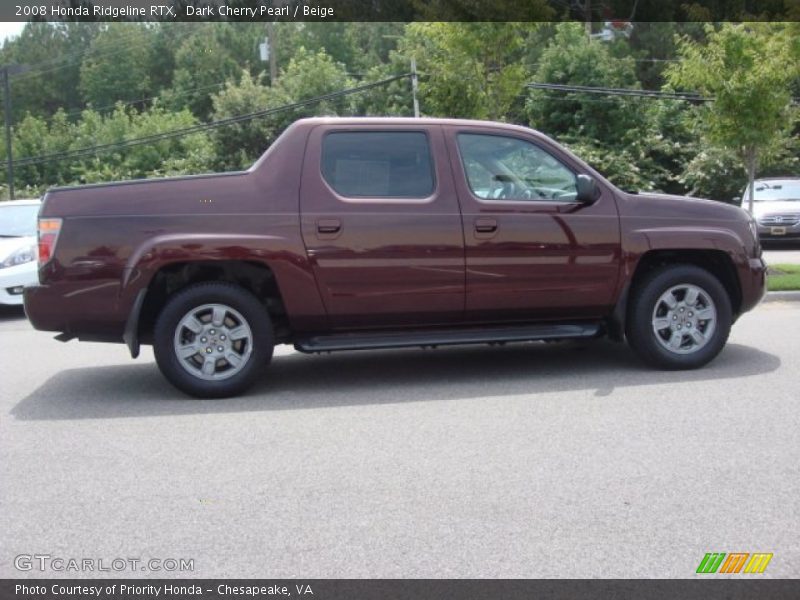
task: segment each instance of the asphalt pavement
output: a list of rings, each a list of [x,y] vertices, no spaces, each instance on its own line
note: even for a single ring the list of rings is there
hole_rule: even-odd
[[[106,568],[117,558],[194,560],[192,573],[127,569],[100,575],[134,577],[568,577],[691,578],[706,552],[767,552],[775,554],[762,577],[800,577],[800,351],[800,302],[773,302],[760,307],[737,322],[725,351],[708,367],[692,372],[660,372],[644,367],[625,346],[608,342],[391,351],[307,356],[282,349],[253,391],[240,399],[198,401],[184,397],[162,379],[147,347],[138,361],[130,360],[124,346],[52,341],[50,334],[33,331],[18,311],[0,313],[2,381],[0,388],[0,577],[93,577],[97,572],[17,570],[15,558],[35,555],[103,561]]]
[[[771,244],[765,247],[763,255],[768,264],[800,264],[800,243],[785,244]]]

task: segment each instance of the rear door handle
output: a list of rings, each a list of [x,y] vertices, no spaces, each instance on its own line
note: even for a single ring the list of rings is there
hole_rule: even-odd
[[[479,233],[493,233],[497,231],[498,226],[496,220],[491,218],[477,218],[474,223],[475,231]]]
[[[317,232],[321,234],[335,234],[341,231],[341,221],[338,219],[321,219],[317,221]]]

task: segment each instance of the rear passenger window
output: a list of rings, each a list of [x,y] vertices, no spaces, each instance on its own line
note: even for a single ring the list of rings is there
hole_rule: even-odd
[[[322,148],[322,174],[327,183],[339,194],[346,197],[423,198],[430,196],[434,189],[434,178],[431,157],[427,135],[421,132],[331,132],[324,137]]]

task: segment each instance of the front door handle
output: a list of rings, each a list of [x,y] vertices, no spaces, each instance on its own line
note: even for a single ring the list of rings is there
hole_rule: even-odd
[[[477,233],[493,233],[497,231],[498,225],[496,220],[491,218],[479,218],[475,220],[474,226]]]
[[[317,232],[321,234],[335,234],[340,232],[341,228],[341,221],[338,219],[321,219],[317,221]]]

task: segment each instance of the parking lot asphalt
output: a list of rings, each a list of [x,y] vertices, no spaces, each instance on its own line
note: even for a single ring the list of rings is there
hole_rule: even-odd
[[[116,558],[194,559],[194,572],[121,571],[101,574],[105,577],[568,577],[691,577],[706,552],[770,552],[775,555],[762,577],[800,577],[800,351],[800,303],[765,304],[736,323],[727,349],[708,367],[693,372],[660,372],[643,367],[625,346],[602,341],[586,346],[547,344],[372,352],[309,356],[282,349],[251,394],[237,399],[198,401],[181,396],[161,378],[148,347],[137,361],[130,360],[123,346],[55,342],[48,333],[34,332],[18,311],[2,311],[0,322],[3,373],[0,398],[0,577],[93,577],[98,572],[18,571],[13,564],[18,555],[104,560],[106,567]]]

